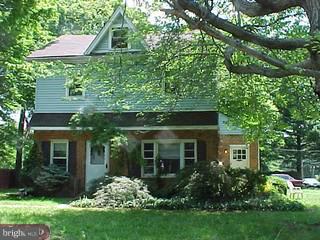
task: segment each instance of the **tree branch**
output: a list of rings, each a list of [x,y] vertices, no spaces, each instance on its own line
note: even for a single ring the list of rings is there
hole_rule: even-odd
[[[197,16],[202,18],[206,22],[214,27],[229,33],[233,35],[234,37],[244,41],[251,42],[260,46],[265,47],[271,49],[294,50],[300,48],[305,48],[310,42],[303,39],[283,39],[269,38],[257,35],[238,26],[230,22],[219,17],[210,11],[206,8],[200,5],[196,1],[186,0],[171,0],[171,6],[178,12],[190,11]],[[163,10],[168,13],[171,10]]]
[[[286,69],[276,68],[264,67],[260,65],[255,64],[251,64],[244,66],[234,65],[232,62],[232,56],[234,53],[234,48],[228,47],[225,51],[224,57],[225,57],[224,63],[228,70],[233,73],[240,74],[255,74],[268,77],[271,78],[281,78],[290,76],[294,75],[303,76],[309,76],[311,77],[320,76],[320,71],[317,71],[309,69],[304,69],[297,66],[302,66],[306,65],[307,61],[300,63],[302,64],[291,65],[287,65]]]
[[[271,65],[282,69],[286,69],[288,65],[285,61],[274,58],[264,53],[257,50],[253,49],[234,39],[225,35],[219,31],[214,28],[208,27],[208,25],[203,22],[200,22],[191,18],[182,11],[177,11],[171,10],[171,14],[183,19],[188,23],[191,28],[203,30],[205,32],[210,36],[214,37],[214,38],[219,40],[245,53]],[[300,69],[298,70],[304,71],[304,69]],[[313,74],[310,76],[314,76],[314,72]]]
[[[236,9],[237,10],[243,13],[248,16],[252,17],[257,16],[262,16],[274,13],[277,13],[292,7],[295,7],[302,6],[302,1],[300,0],[257,0],[253,1],[243,0],[231,0]]]

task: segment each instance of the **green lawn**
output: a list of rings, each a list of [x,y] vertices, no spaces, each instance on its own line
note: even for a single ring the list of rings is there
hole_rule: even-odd
[[[306,190],[304,202],[308,205],[307,211],[299,212],[221,212],[177,211],[131,210],[97,210],[77,209],[71,208],[63,209],[50,205],[47,207],[20,207],[17,208],[9,207],[0,200],[0,223],[43,223],[47,224],[51,227],[53,239],[100,239],[179,239],[223,239],[242,239],[301,239],[305,240],[312,239],[320,239],[320,190]],[[24,200],[19,203],[23,206]]]
[[[21,199],[18,197],[9,197],[5,194],[10,193],[16,192],[19,190],[15,189],[10,189],[12,190],[0,190],[0,207],[3,206],[49,206],[53,206],[61,204],[66,204],[70,202],[70,199],[64,198],[57,198],[37,197],[25,197]]]

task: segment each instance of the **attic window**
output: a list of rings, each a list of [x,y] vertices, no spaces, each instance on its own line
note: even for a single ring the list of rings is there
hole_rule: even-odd
[[[128,39],[128,28],[126,27],[116,27],[118,28],[113,28],[111,34],[111,48],[114,49],[125,49],[129,48]]]
[[[67,90],[68,96],[73,97],[83,96],[84,92],[83,93],[82,85],[79,83],[73,83]]]
[[[176,82],[169,82],[165,80],[164,79],[162,87],[165,93],[169,94],[180,95],[180,91],[179,84]]]

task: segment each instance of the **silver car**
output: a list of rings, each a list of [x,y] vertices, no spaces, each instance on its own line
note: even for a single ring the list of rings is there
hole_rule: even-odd
[[[320,189],[320,182],[315,178],[304,178],[303,181],[304,186],[309,187],[319,187]]]

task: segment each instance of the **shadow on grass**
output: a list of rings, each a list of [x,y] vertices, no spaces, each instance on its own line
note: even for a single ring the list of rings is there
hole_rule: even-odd
[[[15,196],[12,194],[18,193],[19,189],[4,189],[0,190],[0,205],[38,205],[36,204],[45,205],[51,205],[66,204],[70,203],[71,199],[70,198],[66,198],[46,197],[24,196]]]

